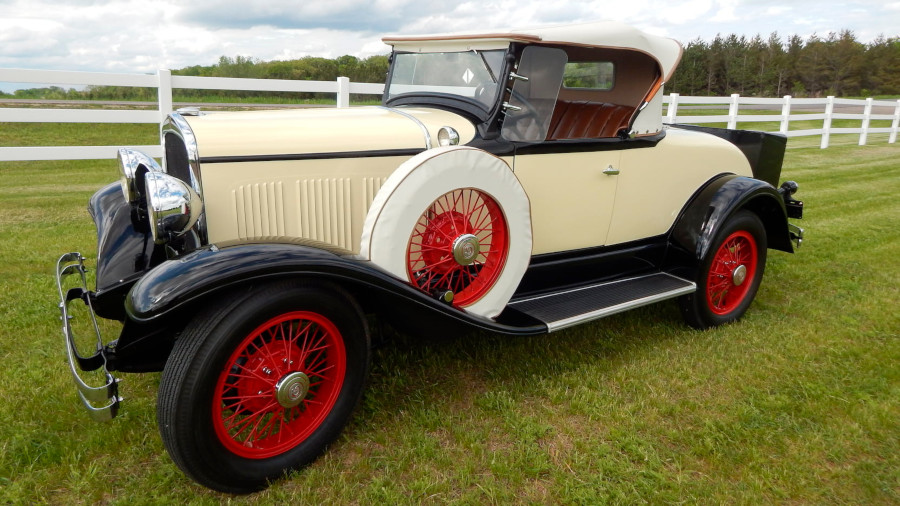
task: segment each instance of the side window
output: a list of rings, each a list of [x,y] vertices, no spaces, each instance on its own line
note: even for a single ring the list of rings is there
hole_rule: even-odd
[[[563,86],[568,89],[590,90],[601,91],[609,91],[613,89],[615,82],[615,65],[611,62],[606,61],[586,62],[580,62],[570,61],[566,63],[563,78]]]
[[[563,78],[564,69],[567,61],[567,54],[561,49],[533,46],[524,48],[516,73],[528,80],[515,78],[501,132],[502,137],[510,141],[529,142],[540,142],[546,138]]]

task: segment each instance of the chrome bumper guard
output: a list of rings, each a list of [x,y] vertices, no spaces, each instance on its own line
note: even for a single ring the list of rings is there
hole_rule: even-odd
[[[87,287],[86,271],[81,253],[73,252],[61,256],[57,263],[56,271],[57,285],[60,299],[59,308],[61,312],[62,328],[65,339],[69,365],[79,396],[93,421],[109,421],[117,415],[119,404],[122,400],[118,395],[118,379],[112,376],[107,368],[107,362],[104,352],[104,346]],[[78,353],[70,321],[74,318],[69,313],[69,303],[80,299],[87,307],[97,339],[95,353],[87,358]],[[92,371],[101,368],[107,380],[103,386],[93,387],[83,381],[76,368],[76,362],[81,371]],[[80,275],[80,287],[71,288],[63,293],[64,279],[73,275]],[[105,404],[97,408],[95,404]]]

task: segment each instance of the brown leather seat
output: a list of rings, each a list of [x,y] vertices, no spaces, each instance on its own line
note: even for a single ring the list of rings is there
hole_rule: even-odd
[[[548,140],[616,137],[619,131],[627,128],[634,108],[615,104],[583,101],[558,101],[554,110],[547,136]]]

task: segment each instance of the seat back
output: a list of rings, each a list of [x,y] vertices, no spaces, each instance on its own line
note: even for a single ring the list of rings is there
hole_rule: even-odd
[[[616,137],[620,130],[628,128],[631,117],[634,111],[633,107],[607,103],[583,101],[571,101],[559,100],[556,104],[548,132],[547,140],[602,138]]]

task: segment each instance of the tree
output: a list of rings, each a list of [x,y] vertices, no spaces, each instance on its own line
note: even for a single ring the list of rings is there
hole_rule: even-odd
[[[822,64],[821,68],[824,73],[825,84],[830,95],[840,96],[847,95],[858,95],[861,89],[862,75],[865,59],[865,46],[857,41],[852,31],[843,29],[840,34],[830,33],[825,42],[825,50],[822,56]]]
[[[699,38],[698,38],[686,44],[681,62],[667,87],[670,91],[688,95],[696,95],[705,90],[706,86],[707,69],[708,67],[707,63],[709,48],[707,44]]]

